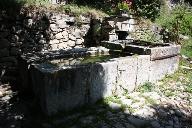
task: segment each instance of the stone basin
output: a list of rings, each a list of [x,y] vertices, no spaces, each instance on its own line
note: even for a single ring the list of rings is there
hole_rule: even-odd
[[[93,47],[91,50],[87,50],[79,52],[81,54],[75,53],[76,56],[70,56],[68,55],[64,57],[64,55],[60,58],[53,58],[45,59],[45,61],[34,61],[29,63],[25,63],[26,70],[24,74],[24,80],[29,76],[30,80],[24,84],[29,85],[35,96],[43,112],[47,115],[53,115],[61,111],[68,111],[87,105],[93,104],[99,100],[105,97],[122,94],[124,91],[131,92],[138,86],[147,82],[154,82],[158,80],[163,78],[165,75],[174,73],[178,67],[179,59],[178,55],[177,55],[159,60],[151,60],[151,55],[139,55],[127,54],[127,52],[119,53],[119,51],[114,54],[109,51],[111,50],[95,50]],[[30,60],[25,58],[25,61]]]

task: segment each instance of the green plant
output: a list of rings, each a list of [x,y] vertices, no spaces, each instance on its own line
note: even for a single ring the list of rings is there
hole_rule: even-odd
[[[160,24],[160,25],[165,27],[166,28],[170,31],[170,38],[174,39],[173,40],[173,41],[178,40],[179,36],[178,35],[180,34],[192,36],[192,11],[189,6],[190,5],[184,4],[178,4],[174,9],[169,11],[166,9],[161,10],[161,14],[160,17],[157,18],[156,23]]]
[[[137,91],[144,92],[151,92],[153,89],[154,88],[152,83],[148,82],[146,82],[146,83],[140,86],[137,90]]]
[[[129,6],[126,2],[122,1],[124,2],[119,2],[117,6],[117,8],[118,10],[129,11]]]
[[[136,11],[137,15],[142,17],[145,18],[151,19],[153,21],[158,17],[160,13],[160,9],[162,4],[162,0],[134,0],[133,3],[133,9]]]

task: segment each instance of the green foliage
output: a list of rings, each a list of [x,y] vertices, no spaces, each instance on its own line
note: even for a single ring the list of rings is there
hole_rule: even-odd
[[[137,90],[137,91],[144,92],[151,92],[153,89],[154,88],[152,83],[148,82],[140,86]]]
[[[121,0],[74,0],[73,3],[80,5],[84,5],[96,8],[97,9],[104,11],[109,14],[114,13],[116,7]]]
[[[119,2],[117,6],[118,9],[120,10],[129,11],[129,5],[125,2]]]
[[[190,10],[188,5],[184,4],[180,4],[182,5],[177,5],[174,9],[169,11],[165,10],[162,10],[161,12],[161,16],[155,21],[162,26],[163,26],[171,31],[174,37],[174,34],[178,32],[179,33],[184,35],[188,35],[192,36],[192,10]]]
[[[187,56],[191,58],[192,58],[192,38],[191,38],[188,40],[184,41],[182,47],[181,52],[182,54]]]
[[[160,0],[134,0],[133,3],[133,9],[136,11],[137,15],[142,17],[145,18],[151,19],[153,21],[158,17],[160,13],[160,9],[162,4],[162,1]]]

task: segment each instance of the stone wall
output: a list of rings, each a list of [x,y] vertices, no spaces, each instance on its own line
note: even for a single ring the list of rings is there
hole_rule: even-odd
[[[9,14],[5,11],[0,11],[0,70],[0,74],[4,68],[8,72],[8,68],[15,69],[18,63],[17,58],[22,54],[29,54],[29,53],[33,54],[39,52],[45,52],[61,50],[67,50],[75,48],[80,48],[85,47],[85,38],[90,28],[90,16],[85,16],[81,15],[77,17],[78,16],[73,16],[69,14],[63,14],[58,12],[32,9],[28,8],[29,9],[20,9],[22,10],[13,15]]]

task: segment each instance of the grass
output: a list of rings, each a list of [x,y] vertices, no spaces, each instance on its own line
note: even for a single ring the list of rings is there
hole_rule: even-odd
[[[145,93],[143,92],[151,92],[154,88],[152,83],[148,82],[146,82],[146,83],[138,87],[137,91]]]
[[[14,9],[20,10],[19,9],[23,8],[21,7],[29,7],[29,8],[33,7],[37,7],[38,9],[42,9],[46,10],[67,13],[72,14],[76,16],[83,15],[91,15],[96,18],[100,17],[104,17],[108,15],[107,14],[100,10],[96,9],[92,7],[86,6],[80,6],[75,4],[59,5],[54,5],[49,2],[49,0],[0,0],[0,9],[6,10],[14,12]]]
[[[107,16],[107,14],[100,10],[98,10],[94,8],[87,6],[79,6],[75,4],[70,4],[66,5],[62,5],[58,7],[58,10],[61,11],[72,13],[76,15],[83,15],[90,14],[94,16],[95,17],[102,17]]]
[[[190,38],[190,39],[182,42],[182,45],[181,54],[188,56],[186,57],[191,57],[192,59],[192,38]]]

